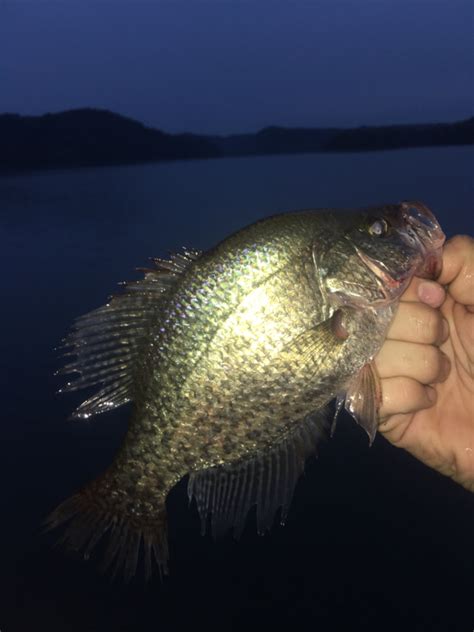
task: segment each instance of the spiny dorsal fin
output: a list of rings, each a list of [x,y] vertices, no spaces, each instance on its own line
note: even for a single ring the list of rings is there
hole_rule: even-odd
[[[157,302],[163,293],[174,285],[176,278],[184,272],[188,266],[200,256],[199,251],[182,250],[183,252],[171,255],[170,260],[152,259],[153,269],[141,269],[145,276],[141,280],[123,283],[123,290],[118,294],[113,296],[106,305],[92,311],[76,320],[72,331],[63,342],[62,348],[66,350],[64,356],[75,356],[75,359],[59,370],[58,374],[78,373],[80,377],[66,384],[59,392],[75,391],[87,387],[99,385],[101,389],[85,401],[73,412],[72,417],[85,419],[93,415],[113,409],[131,401],[134,371],[139,353],[146,338],[150,318],[156,313]]]
[[[189,474],[188,493],[190,501],[195,498],[201,521],[201,533],[206,533],[207,519],[211,515],[211,531],[214,536],[222,534],[233,526],[235,537],[239,537],[244,528],[247,515],[253,505],[257,505],[257,531],[262,534],[272,526],[276,512],[281,507],[280,523],[284,524],[297,482],[304,469],[304,464],[309,455],[315,454],[317,445],[325,433],[327,411],[321,411],[310,415],[297,425],[291,435],[287,437],[273,448],[254,457],[231,465],[219,466]]]

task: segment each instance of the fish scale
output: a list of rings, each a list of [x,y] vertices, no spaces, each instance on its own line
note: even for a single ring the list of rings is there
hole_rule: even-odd
[[[166,497],[173,485],[188,474],[188,494],[195,498],[204,530],[210,514],[213,534],[233,528],[236,535],[242,531],[249,508],[257,504],[257,529],[261,533],[270,527],[279,508],[282,523],[306,459],[315,453],[327,426],[327,404],[334,398],[348,410],[374,440],[382,391],[372,360],[382,345],[400,296],[414,274],[434,275],[444,235],[427,207],[417,202],[376,207],[356,212],[314,211],[294,212],[268,218],[239,231],[204,254],[186,250],[167,261],[155,259],[142,280],[128,284],[107,305],[76,321],[75,329],[67,340],[68,354],[77,356],[63,371],[80,373],[80,377],[67,385],[70,391],[85,385],[97,385],[101,390],[76,410],[76,417],[88,417],[133,400],[133,407],[127,435],[107,471],[57,508],[49,518],[51,528],[67,522],[64,541],[89,556],[100,538],[109,534],[104,564],[129,579],[135,573],[142,549],[145,574],[150,575],[153,558],[163,573],[168,563]]]

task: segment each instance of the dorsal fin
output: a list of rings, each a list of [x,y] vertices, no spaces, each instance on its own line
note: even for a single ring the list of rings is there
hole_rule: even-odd
[[[188,484],[188,494],[190,501],[195,498],[201,521],[201,531],[203,535],[206,531],[208,516],[211,515],[211,531],[214,536],[222,534],[233,527],[234,536],[239,537],[244,528],[247,515],[253,505],[257,505],[257,531],[262,534],[272,526],[276,512],[281,507],[280,523],[284,524],[297,482],[304,469],[304,464],[309,455],[316,454],[316,446],[325,433],[327,415],[325,410],[308,415],[302,422],[298,423],[292,433],[271,449],[236,464],[219,466],[191,473]]]
[[[73,412],[72,417],[85,419],[93,415],[113,409],[131,401],[134,371],[138,355],[146,338],[150,318],[156,313],[157,302],[163,293],[175,284],[176,279],[193,262],[200,256],[200,252],[183,249],[183,252],[171,255],[170,260],[152,259],[152,269],[138,269],[144,272],[144,279],[123,283],[123,290],[112,297],[107,304],[76,319],[71,332],[64,340],[61,348],[66,350],[64,356],[75,356],[75,359],[59,370],[58,374],[78,373],[80,377],[66,384],[59,392],[73,391],[92,386],[100,385],[101,389],[85,401]]]

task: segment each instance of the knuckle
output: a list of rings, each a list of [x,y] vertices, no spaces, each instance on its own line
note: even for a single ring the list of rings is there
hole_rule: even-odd
[[[457,235],[448,241],[451,247],[462,252],[467,252],[474,249],[474,239],[467,235]]]

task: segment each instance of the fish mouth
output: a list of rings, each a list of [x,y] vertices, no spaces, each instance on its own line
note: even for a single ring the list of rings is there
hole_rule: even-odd
[[[446,238],[444,233],[432,212],[422,202],[416,201],[405,201],[400,204],[400,208],[402,219],[404,226],[399,229],[399,233],[402,238],[409,245],[418,249],[421,255],[421,261],[415,269],[414,274],[423,278],[436,279],[441,272],[442,266],[442,248]]]
[[[408,284],[414,273],[412,270],[396,278],[391,274],[386,266],[380,261],[374,259],[365,253],[359,248],[355,246],[356,253],[365,265],[375,276],[379,290],[384,298],[380,302],[387,302],[392,301],[402,293]]]
[[[356,246],[356,252],[364,264],[376,277],[380,290],[386,301],[393,301],[403,292],[413,276],[430,279],[436,279],[442,271],[442,248],[446,237],[434,215],[421,201],[405,201],[399,204],[395,215],[390,218],[400,237],[406,245],[418,255],[414,259],[413,265],[401,274],[394,277],[385,264],[369,256]]]

